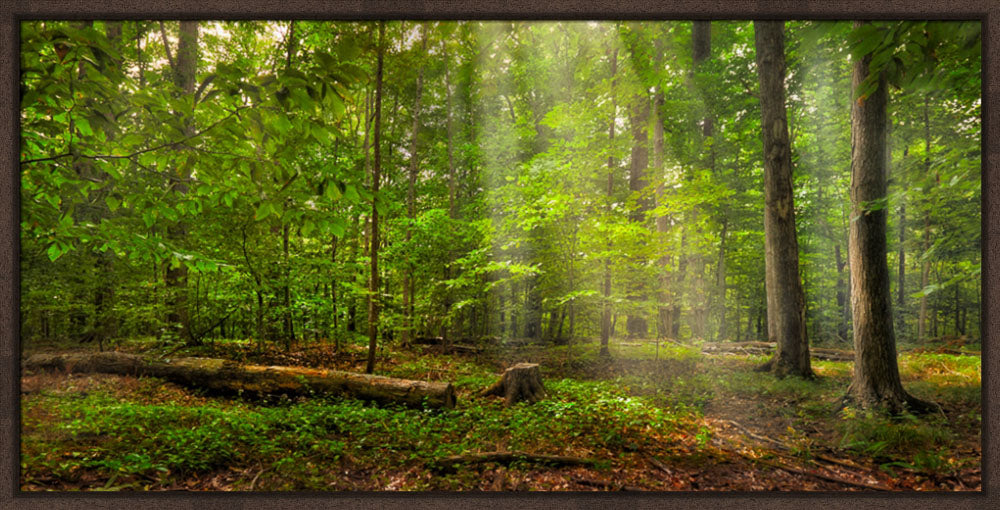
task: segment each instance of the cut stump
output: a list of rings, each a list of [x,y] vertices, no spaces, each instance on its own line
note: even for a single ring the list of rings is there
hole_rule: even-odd
[[[520,401],[536,402],[544,398],[545,392],[538,364],[532,363],[518,363],[506,369],[499,380],[481,392],[480,396],[488,396],[492,395],[503,396],[505,400],[505,406],[510,406]]]

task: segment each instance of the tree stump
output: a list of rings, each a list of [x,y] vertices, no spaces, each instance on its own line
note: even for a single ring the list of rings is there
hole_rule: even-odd
[[[532,363],[518,363],[506,369],[499,380],[481,392],[480,396],[488,396],[492,395],[503,396],[505,400],[505,406],[510,406],[520,401],[536,402],[544,398],[545,392],[540,373],[538,364]]]

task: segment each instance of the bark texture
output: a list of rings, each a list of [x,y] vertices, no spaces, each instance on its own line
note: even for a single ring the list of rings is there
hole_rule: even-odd
[[[227,360],[206,358],[182,358],[169,361],[157,361],[130,354],[107,352],[103,353],[54,355],[48,354],[36,354],[24,360],[22,365],[25,370],[55,370],[76,373],[105,373],[123,375],[159,377],[178,384],[225,394],[271,395],[275,394],[298,395],[321,394],[340,395],[387,404],[402,404],[414,407],[436,407],[453,408],[456,402],[454,388],[450,383],[416,381],[333,370],[277,366],[241,365]]]
[[[798,251],[793,201],[791,157],[785,106],[785,92],[784,21],[754,21],[756,56],[760,85],[765,177],[765,256],[768,339],[778,345],[775,356],[759,369],[774,372],[777,376],[792,375],[809,378],[813,376],[810,363],[805,317],[804,294],[799,274]]]
[[[518,363],[506,369],[499,380],[481,392],[481,396],[503,396],[505,400],[505,406],[510,406],[523,401],[536,402],[544,398],[545,392],[540,373],[538,364],[526,363]]]
[[[368,302],[368,331],[369,341],[368,360],[366,366],[366,373],[370,374],[374,372],[378,330],[378,298],[379,284],[378,261],[379,239],[378,211],[377,204],[381,175],[381,119],[384,41],[385,21],[379,23],[378,35],[377,64],[375,86],[375,109],[373,149],[374,153],[374,160],[372,188],[373,194],[371,212],[370,259],[369,293]]]
[[[632,108],[630,119],[633,142],[629,173],[629,189],[637,200],[636,206],[630,213],[629,220],[634,223],[641,223],[650,207],[649,199],[641,195],[648,182],[647,174],[649,163],[649,132],[648,128],[650,112],[650,101],[645,93]],[[644,313],[631,312],[626,317],[626,328],[629,338],[645,338],[648,333],[648,322]],[[646,299],[646,286],[644,281],[631,283],[627,298],[634,302],[640,302]],[[641,266],[642,260],[633,260],[634,265]]]
[[[176,60],[172,68],[175,85],[186,95],[194,94],[198,57],[198,21],[180,21]],[[180,325],[179,336],[188,339],[190,344],[198,344],[190,334],[190,320],[186,296],[187,276],[187,266],[179,263],[177,267],[168,266],[165,276],[166,285],[172,290],[168,322]],[[171,188],[177,195],[185,195],[189,189],[187,183],[191,175],[191,169],[188,164],[178,168],[178,174],[171,179]],[[177,243],[182,243],[187,234],[186,226],[179,221],[168,227],[168,238]],[[187,138],[195,134],[194,118],[189,116],[185,119],[184,134]],[[165,39],[164,43],[168,51],[170,51]]]
[[[887,259],[887,208],[884,203],[887,191],[886,148],[887,82],[881,74],[876,90],[866,96],[857,97],[852,103],[851,117],[852,141],[851,186],[850,190],[852,209],[849,233],[851,281],[851,297],[855,358],[853,378],[844,403],[852,401],[863,408],[879,408],[896,414],[907,409],[918,412],[929,410],[931,405],[909,396],[902,387],[899,374],[892,316],[889,274]],[[854,95],[868,76],[871,54],[853,62],[852,88]],[[863,22],[856,22],[856,28]]]

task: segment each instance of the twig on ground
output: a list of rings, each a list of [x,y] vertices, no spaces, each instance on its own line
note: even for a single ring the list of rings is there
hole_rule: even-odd
[[[873,490],[884,491],[889,491],[892,489],[878,485],[869,484],[862,482],[857,482],[842,478],[830,475],[808,471],[782,464],[777,462],[773,462],[762,459],[751,459],[754,461],[793,473],[810,476],[824,480],[847,485]]]
[[[253,491],[256,484],[259,478],[263,473],[269,469],[270,468],[264,468],[262,465],[262,469],[255,475],[250,484],[248,488],[248,491]]]
[[[651,455],[647,454],[645,456],[650,462],[652,464],[657,468],[667,474],[672,476],[673,474],[669,467],[661,461]]]
[[[782,450],[789,450],[789,447],[779,441],[757,434],[735,421],[726,419],[721,419],[720,421],[730,424],[750,437],[770,444]]]

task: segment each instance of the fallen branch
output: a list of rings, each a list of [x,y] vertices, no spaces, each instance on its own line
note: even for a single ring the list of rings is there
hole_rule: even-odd
[[[668,475],[672,476],[673,474],[669,467],[661,461],[657,459],[652,455],[646,454],[645,456],[654,466]]]
[[[784,470],[792,473],[809,476],[820,479],[833,482],[871,490],[886,491],[891,491],[891,489],[883,486],[864,483],[865,482],[858,482],[830,475],[808,471],[759,458],[755,459],[750,458],[753,461]]]
[[[759,441],[768,443],[782,450],[789,450],[789,447],[779,441],[755,433],[744,426],[733,420],[723,419],[718,420],[727,423],[741,431],[750,437]]]

